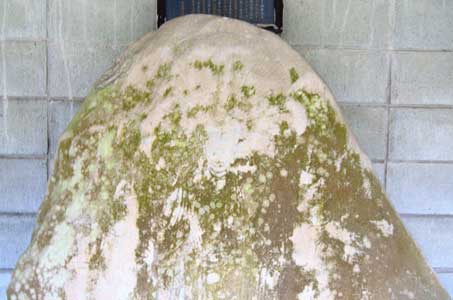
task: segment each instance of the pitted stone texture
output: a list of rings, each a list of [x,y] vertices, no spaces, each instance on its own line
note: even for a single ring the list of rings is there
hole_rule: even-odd
[[[166,23],[158,32],[147,35],[128,49],[120,62],[99,81],[60,139],[53,172],[45,201],[41,207],[31,244],[18,263],[8,292],[11,299],[175,299],[358,299],[444,299],[448,298],[386,198],[366,156],[362,154],[344,123],[338,108],[327,88],[303,59],[277,36],[242,22],[209,16],[189,16]]]

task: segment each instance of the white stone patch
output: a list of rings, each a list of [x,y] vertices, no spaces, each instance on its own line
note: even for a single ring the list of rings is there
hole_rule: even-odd
[[[51,269],[57,267],[61,267],[66,261],[69,257],[72,252],[75,236],[75,232],[73,227],[64,222],[57,225],[54,230],[54,234],[49,244],[43,252],[41,257],[38,263],[45,269]]]
[[[327,264],[322,257],[322,251],[318,246],[319,234],[315,226],[308,224],[302,224],[295,228],[290,239],[292,241],[294,250],[293,249],[292,257],[296,265],[303,267],[306,270],[313,271],[318,284],[319,295],[319,299],[328,300],[334,300],[334,293],[329,288],[329,271],[327,268]]]
[[[355,261],[358,256],[362,255],[362,251],[355,246],[357,238],[356,234],[345,229],[337,222],[329,222],[325,227],[325,229],[331,238],[339,240],[344,243],[344,255],[343,259],[351,264]]]
[[[364,236],[362,243],[365,248],[370,249],[371,247],[371,242],[367,236]]]
[[[203,165],[204,161],[204,158],[200,157],[198,161],[198,165],[196,170],[195,171],[193,175],[193,179],[194,183],[196,183],[200,182],[203,177],[203,173],[204,169]]]
[[[220,276],[216,273],[209,273],[206,278],[207,285],[208,284],[214,284],[220,281]]]
[[[394,232],[394,228],[393,224],[390,224],[387,220],[383,219],[378,221],[377,220],[373,221],[370,221],[370,223],[374,224],[384,237],[388,237],[392,236]]]
[[[84,211],[87,206],[85,201],[83,201],[83,193],[79,193],[81,194],[78,196],[74,196],[76,199],[70,203],[65,212],[65,215],[67,222],[72,222],[70,223],[76,222],[79,220],[81,215]]]
[[[77,244],[77,256],[71,259],[67,266],[66,265],[67,270],[71,272],[72,276],[70,280],[65,283],[64,289],[67,295],[75,298],[67,298],[70,300],[86,299],[86,295],[88,287],[88,283],[87,278],[89,278],[88,261],[89,263],[88,251],[90,239],[89,237],[84,237],[79,233]]]
[[[341,155],[339,158],[336,159],[335,163],[336,171],[339,172],[340,172],[341,168],[342,162],[346,154]]]
[[[250,132],[246,127],[245,122],[241,122],[233,119],[230,119],[220,126],[216,124],[215,125],[206,124],[205,128],[208,134],[208,140],[205,146],[205,154],[208,161],[208,169],[217,174],[223,174],[230,169],[231,164],[237,159],[246,157],[254,152],[267,155],[273,158],[274,154],[274,145],[273,136],[278,133],[279,128],[276,120],[270,120],[262,124]]]
[[[318,215],[319,208],[318,206],[314,206],[310,208],[310,218],[311,224],[316,225],[320,225],[320,219]]]
[[[301,171],[299,179],[299,187],[303,187],[304,185],[308,185],[312,183],[313,179],[313,175],[303,170],[304,171]]]
[[[298,300],[316,300],[315,295],[316,295],[316,291],[313,287],[313,283],[309,285],[305,286],[303,291],[302,292],[298,294]]]
[[[230,167],[229,171],[237,175],[237,174],[250,172],[253,174],[257,169],[258,168],[254,165],[250,165],[250,161],[249,163],[248,161],[246,165],[240,165],[232,167]]]
[[[200,224],[198,215],[191,211],[189,211],[179,206],[177,208],[178,219],[183,219],[188,220],[189,224],[189,233],[185,242],[184,247],[180,254],[184,256],[184,253],[189,253],[196,249],[201,249],[202,244],[202,240],[203,230]]]
[[[309,210],[309,203],[310,201],[302,199],[298,205],[297,207],[297,211],[300,212],[304,212]]]
[[[147,249],[145,250],[144,257],[144,261],[150,270],[151,270],[151,267],[155,261],[157,253],[156,254],[156,250],[152,241],[150,239]]]
[[[317,209],[319,209],[315,206],[311,206],[314,201],[319,188],[324,185],[325,180],[323,179],[325,178],[320,178],[315,184],[311,183],[308,187],[303,185],[298,187],[305,188],[303,197],[299,201],[299,205],[298,203],[297,210],[300,212],[306,212],[310,210],[310,214],[312,219],[312,224],[316,224],[318,222]]]
[[[166,164],[165,159],[161,157],[161,159],[160,157],[156,166],[156,170],[158,171],[165,168]]]
[[[138,210],[136,198],[129,186],[129,192],[125,198],[126,204],[128,209],[127,214],[124,219],[117,222],[106,236],[102,248],[102,252],[105,258],[106,269],[101,273],[93,292],[93,299],[105,299],[128,300],[135,287],[137,279],[137,267],[135,261],[135,250],[139,241],[138,229],[136,225]]]
[[[364,178],[363,187],[365,191],[365,194],[368,199],[372,199],[371,186],[369,179],[365,176]]]
[[[399,293],[402,295],[408,297],[406,298],[413,300],[411,299],[415,299],[415,294],[412,292],[406,289],[401,292]]]
[[[311,184],[307,190],[305,192],[304,196],[304,200],[309,201],[313,200],[319,188],[324,185],[325,180],[323,179],[325,178],[320,178],[315,184]]]
[[[226,181],[224,177],[220,178],[216,183],[216,190],[218,190],[218,191],[223,189],[225,187],[226,183]]]
[[[260,272],[260,282],[265,285],[268,289],[272,290],[277,285],[280,274],[280,273],[275,270],[274,270],[272,275],[269,269],[263,268]]]
[[[283,177],[287,177],[288,175],[288,171],[285,169],[281,169],[280,172],[280,176]]]
[[[288,99],[287,103],[286,101],[285,107],[289,110],[291,117],[290,119],[289,117],[289,122],[290,128],[294,129],[297,135],[301,135],[305,132],[307,125],[307,119],[306,112],[304,106],[292,99]]]
[[[178,188],[177,187],[169,196],[164,203],[163,214],[167,217],[169,217],[173,212],[174,214],[173,209],[176,203],[181,199],[182,195],[182,189]]]

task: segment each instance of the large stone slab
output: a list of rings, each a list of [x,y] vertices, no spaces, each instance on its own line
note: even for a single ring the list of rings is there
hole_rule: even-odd
[[[359,149],[348,129],[330,92],[305,61],[277,36],[242,22],[210,16],[189,16],[166,23],[158,32],[149,34],[129,48],[119,63],[100,80],[61,137],[47,196],[41,207],[30,245],[16,266],[8,292],[11,300],[20,299],[284,299],[322,300],[345,299],[444,299],[448,298],[387,199],[367,157]]]

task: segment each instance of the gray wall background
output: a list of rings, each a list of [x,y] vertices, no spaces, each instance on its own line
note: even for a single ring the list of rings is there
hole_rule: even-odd
[[[285,0],[284,38],[304,55],[333,91],[362,147],[372,160],[377,174],[407,227],[447,289],[453,294],[453,0]],[[59,136],[78,108],[92,83],[112,64],[125,47],[155,27],[156,0],[0,0],[0,133],[0,299],[6,298],[5,290],[16,261],[29,242],[37,211],[46,191],[46,183]]]

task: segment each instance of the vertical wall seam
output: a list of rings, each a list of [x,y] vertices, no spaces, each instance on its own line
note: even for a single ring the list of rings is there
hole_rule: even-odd
[[[388,177],[389,152],[390,136],[390,125],[391,119],[390,108],[392,93],[392,78],[393,58],[393,54],[391,51],[387,54],[389,57],[388,80],[387,89],[388,89],[387,93],[386,110],[387,117],[386,132],[386,137],[385,135],[386,141],[385,158],[384,163],[384,188],[387,193]]]
[[[49,180],[50,160],[50,148],[51,144],[50,137],[50,102],[49,79],[49,68],[50,70],[49,63],[49,10],[50,0],[46,0],[46,18],[45,22],[46,30],[46,96],[47,118],[47,142],[46,165],[46,176],[47,182]]]
[[[7,70],[6,59],[5,34],[6,28],[7,2],[4,0],[3,5],[3,9],[1,27],[1,43],[0,47],[2,64],[1,66],[2,74],[2,98],[3,118],[3,122],[2,126],[3,126],[5,132],[5,136],[7,143],[9,139],[8,130],[8,102],[7,79]]]

